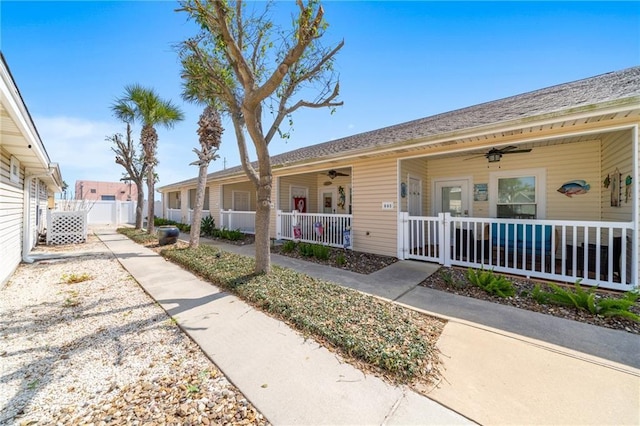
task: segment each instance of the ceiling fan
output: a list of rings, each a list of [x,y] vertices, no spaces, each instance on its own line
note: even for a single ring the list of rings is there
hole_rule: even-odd
[[[332,180],[338,176],[349,176],[349,174],[338,172],[335,170],[329,170],[326,174],[331,180],[323,182],[324,186],[329,186],[332,184]]]
[[[335,170],[329,170],[326,174],[329,178],[333,180],[335,177],[340,176],[349,176],[349,174],[338,172]]]
[[[522,153],[526,153],[532,151],[532,149],[519,149],[515,146],[508,146],[501,148],[492,148],[487,152],[481,155],[476,156],[465,159],[465,161],[476,158],[483,157],[487,158],[489,163],[499,162],[503,155],[508,154]]]

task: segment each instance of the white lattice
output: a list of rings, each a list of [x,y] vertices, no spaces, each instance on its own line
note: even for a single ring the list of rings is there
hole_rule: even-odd
[[[86,242],[87,230],[87,211],[70,211],[66,212],[60,211],[51,211],[49,219],[49,226],[47,230],[47,245],[51,244],[55,245],[66,244],[82,243]]]

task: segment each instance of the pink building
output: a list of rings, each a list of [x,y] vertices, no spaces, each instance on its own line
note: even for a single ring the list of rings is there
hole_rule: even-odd
[[[75,199],[80,200],[107,200],[130,201],[136,201],[137,197],[137,189],[135,184],[131,182],[104,182],[80,180],[75,182]]]

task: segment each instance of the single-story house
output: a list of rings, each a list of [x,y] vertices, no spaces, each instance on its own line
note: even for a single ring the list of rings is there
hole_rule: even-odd
[[[624,291],[637,287],[640,265],[638,162],[640,155],[638,129],[640,122],[640,66],[476,105],[295,150],[272,157],[274,181],[271,237],[309,241],[366,252],[451,265],[482,268],[550,280],[576,282]],[[252,233],[256,193],[240,166],[209,174],[205,207],[219,225]],[[164,217],[184,223],[190,222],[197,178],[161,187]]]
[[[39,234],[45,229],[46,211],[54,206],[54,194],[61,191],[62,179],[58,165],[52,162],[39,135],[2,53],[0,53],[0,239],[0,285],[7,281],[17,266],[22,261],[29,261],[28,255],[38,241]]]

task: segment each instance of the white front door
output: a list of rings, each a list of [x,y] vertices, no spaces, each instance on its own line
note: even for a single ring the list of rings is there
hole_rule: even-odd
[[[331,189],[324,189],[321,191],[320,204],[323,213],[332,214],[336,212],[336,189],[335,188]]]
[[[422,182],[419,178],[409,177],[408,194],[408,212],[410,216],[422,216]]]
[[[449,213],[453,216],[468,216],[471,214],[470,209],[469,191],[470,183],[470,179],[458,179],[454,180],[434,180],[434,214],[443,213]]]

